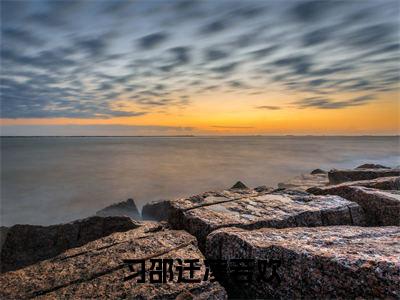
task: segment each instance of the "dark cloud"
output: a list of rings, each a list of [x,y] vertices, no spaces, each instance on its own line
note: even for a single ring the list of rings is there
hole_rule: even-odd
[[[329,14],[331,8],[343,1],[328,1],[314,0],[312,1],[300,1],[295,4],[292,9],[293,16],[299,20],[305,22],[312,22],[317,20]]]
[[[155,33],[144,36],[139,39],[139,46],[144,49],[152,49],[158,46],[167,40],[169,35],[167,33],[163,32],[157,32],[159,33]]]
[[[305,34],[303,37],[303,45],[307,47],[321,44],[329,40],[330,40],[330,36],[331,32],[329,29],[325,28],[324,29],[320,29],[314,30]]]
[[[237,68],[238,64],[237,62],[233,62],[217,67],[213,68],[212,70],[218,73],[229,73],[233,71]]]
[[[311,60],[310,56],[306,55],[299,55],[297,56],[292,56],[274,61],[273,65],[280,67],[290,67],[295,74],[303,75],[309,72],[312,66]]]
[[[207,48],[209,49],[205,49],[204,54],[206,62],[218,60],[226,58],[229,56],[229,53],[225,51],[215,48]]]
[[[249,52],[249,54],[253,56],[256,59],[262,59],[273,53],[278,50],[279,46],[275,45],[273,46],[271,46],[263,48]]]
[[[218,33],[225,30],[227,27],[228,26],[227,21],[226,19],[218,19],[220,20],[215,20],[207,24],[200,29],[200,33],[208,35],[209,34],[213,34]]]
[[[32,32],[23,29],[15,28],[2,28],[1,31],[2,35],[3,43],[6,42],[7,43],[11,41],[12,42],[21,43],[19,44],[34,46],[42,46],[47,42],[43,39],[34,35]]]
[[[379,46],[383,44],[391,41],[391,35],[396,36],[396,32],[398,37],[400,32],[397,25],[393,25],[388,23],[381,23],[383,24],[378,24],[367,26],[353,32],[345,37],[345,40],[351,45],[361,47]]]
[[[255,107],[258,109],[271,110],[279,110],[282,108],[279,106],[263,105],[264,106],[259,106]]]
[[[187,64],[190,62],[191,58],[190,59],[190,54],[191,48],[189,47],[185,47],[179,46],[181,47],[175,47],[168,50],[173,53],[175,55],[174,64],[175,66]]]
[[[82,48],[85,51],[91,56],[99,56],[104,54],[106,50],[107,44],[107,42],[106,37],[100,37],[96,38],[91,38],[78,40],[76,44],[77,46]]]
[[[307,98],[297,101],[293,103],[299,108],[308,108],[331,109],[342,109],[350,107],[358,106],[366,104],[375,99],[372,95],[366,95],[364,96],[360,96],[349,100],[339,101],[334,101],[330,99],[326,98],[315,97]]]

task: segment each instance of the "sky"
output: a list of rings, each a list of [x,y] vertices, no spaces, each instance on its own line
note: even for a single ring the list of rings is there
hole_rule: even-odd
[[[378,135],[400,134],[400,2],[384,0],[324,1],[181,0],[83,1],[1,0],[1,135],[251,135],[255,134]]]

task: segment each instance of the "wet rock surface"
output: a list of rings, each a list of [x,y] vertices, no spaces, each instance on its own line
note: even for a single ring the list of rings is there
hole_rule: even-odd
[[[388,169],[384,168],[378,169],[373,168],[371,169],[364,169],[345,170],[341,170],[333,169],[328,172],[329,184],[337,184],[349,181],[369,180],[381,177],[389,177],[400,176],[400,169]]]
[[[358,186],[354,186],[346,184],[339,185],[321,188],[314,188],[307,190],[314,194],[319,195],[337,195],[359,204],[365,212],[366,220],[367,225],[373,226],[377,226],[400,225],[400,194],[389,191],[384,191]]]
[[[133,219],[139,220],[140,218],[140,214],[135,203],[133,199],[128,199],[128,200],[114,204],[111,205],[106,207],[101,210],[97,211],[95,215],[105,217],[112,216],[127,216]]]
[[[317,168],[310,172],[311,175],[320,174],[327,174],[327,171]]]
[[[137,227],[140,225],[128,217],[98,217],[97,216],[69,223],[49,226],[21,225],[15,225],[7,229],[1,250],[1,272],[5,272],[17,269],[57,255],[69,248],[81,246],[89,242],[119,231],[126,231]]]
[[[173,281],[165,283],[150,283],[148,271],[145,275],[146,283],[137,283],[138,278],[123,280],[132,273],[122,260],[127,259],[146,259],[146,271],[151,267],[150,259],[171,258],[169,259],[185,258],[204,260],[203,256],[196,246],[196,239],[187,232],[164,229],[154,222],[144,222],[139,228],[120,233],[116,233],[89,243],[81,247],[68,250],[60,255],[20,270],[5,273],[0,275],[0,299],[25,299],[33,297],[40,299],[74,299],[103,298],[114,299],[118,298],[145,299],[226,299],[226,292],[217,282],[203,281],[199,283],[177,283],[177,271],[173,272]],[[197,271],[204,273],[204,269]],[[185,272],[185,277],[190,276]]]
[[[171,202],[172,207],[169,222],[174,228],[183,229],[194,235],[198,238],[201,247],[203,247],[206,237],[212,231],[222,227],[239,227],[249,229],[255,229],[263,227],[272,227],[279,228],[301,226],[323,226],[345,224],[364,225],[364,213],[359,205],[337,196],[313,196],[304,192],[291,194],[286,194],[285,191],[274,193],[263,192],[259,193],[253,190],[242,191],[240,192],[224,191],[220,193],[207,193],[184,199],[175,200]]]
[[[390,169],[390,167],[384,166],[379,164],[368,163],[364,164],[363,164],[355,168],[358,169]]]
[[[374,227],[333,226],[329,227],[275,229],[265,228],[249,231],[237,228],[225,228],[215,231],[208,236],[206,255],[211,259],[220,259],[227,260],[235,258],[268,260],[277,259],[281,265],[276,269],[280,282],[275,278],[269,281],[261,280],[255,277],[252,283],[239,283],[232,280],[231,274],[226,274],[220,279],[227,289],[230,297],[234,298],[313,299],[340,298],[345,299],[361,298],[398,299],[400,295],[399,283],[400,279],[400,227]],[[270,276],[272,272],[270,268],[266,276]]]

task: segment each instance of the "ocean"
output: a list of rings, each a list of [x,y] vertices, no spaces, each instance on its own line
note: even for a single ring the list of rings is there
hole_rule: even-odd
[[[273,186],[292,177],[320,168],[328,170],[332,168],[352,168],[364,163],[371,162],[391,166],[400,166],[400,137],[335,137],[254,136],[250,137],[67,137],[1,138],[1,224],[7,226],[15,224],[38,224],[42,225],[55,224],[89,216],[105,206],[134,197],[139,208],[149,201],[161,199],[168,199],[193,195],[201,192],[228,188],[240,180],[250,187],[262,185]]]

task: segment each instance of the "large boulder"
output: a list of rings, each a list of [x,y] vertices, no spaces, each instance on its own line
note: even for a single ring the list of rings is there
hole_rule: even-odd
[[[354,202],[360,205],[365,210],[366,221],[369,226],[375,226],[400,225],[400,194],[392,191],[384,191],[358,186],[353,186],[344,184],[320,188],[314,188],[307,190],[316,195],[337,195]]]
[[[142,227],[124,232],[116,233],[89,243],[81,247],[68,250],[53,259],[43,261],[20,270],[5,273],[0,275],[0,299],[25,299],[35,297],[42,299],[120,299],[124,298],[135,299],[226,299],[226,293],[223,287],[217,283],[209,280],[192,283],[179,282],[179,270],[180,265],[177,259],[199,259],[202,268],[194,273],[196,279],[205,275],[204,258],[196,245],[196,239],[188,233],[181,231],[165,230],[158,224],[154,222],[144,222]],[[165,283],[150,283],[150,275],[156,280],[163,277],[158,275],[162,269],[159,265],[160,259],[173,259],[172,267],[166,269]],[[133,265],[127,264],[126,259],[133,260],[143,260],[145,266],[144,283],[137,282],[141,277],[141,263]],[[182,279],[190,279],[189,272],[184,270]],[[135,272],[139,272],[139,276],[130,278]],[[186,262],[182,266],[187,267]],[[150,274],[150,268],[154,271]],[[156,259],[152,263],[151,259]]]
[[[400,176],[400,169],[390,169],[383,168],[379,169],[363,169],[345,170],[341,170],[333,169],[328,172],[329,184],[337,184],[349,181],[369,180],[381,177],[387,177]]]
[[[313,196],[303,192],[290,194],[283,192],[272,193],[264,192],[259,193],[253,190],[241,190],[240,192],[224,191],[220,193],[209,192],[188,198],[171,201],[171,211],[168,222],[175,228],[184,229],[198,238],[201,247],[203,247],[207,235],[214,230],[223,227],[239,227],[249,229],[268,227],[282,228],[286,227],[305,226],[339,225],[339,224],[360,225],[364,223],[364,214],[359,205],[337,196]]]
[[[358,169],[390,169],[389,167],[378,164],[368,163],[364,164],[363,164],[355,168]]]
[[[147,220],[164,221],[168,220],[168,216],[170,212],[171,207],[170,202],[170,200],[158,200],[160,201],[155,201],[145,204],[142,209],[142,219]]]
[[[309,193],[318,193],[318,192],[322,194],[321,191],[329,190],[338,188],[346,186],[360,186],[364,187],[377,189],[382,190],[400,190],[400,177],[382,177],[378,178],[369,180],[351,181],[335,185],[321,186],[312,187],[305,190]]]
[[[278,183],[278,188],[293,189],[303,191],[311,187],[318,186],[324,186],[328,184],[329,183],[327,174],[326,173],[322,173],[316,172],[318,173],[307,174],[303,174],[297,177],[295,177],[289,180],[284,182]]]
[[[226,287],[230,297],[235,298],[290,299],[400,299],[400,293],[399,285],[400,279],[400,227],[379,227],[331,226],[329,227],[274,229],[266,228],[250,231],[237,228],[224,228],[213,232],[207,237],[206,256],[210,259],[228,261],[230,267],[234,261],[231,259],[248,259],[254,262],[253,269],[249,263],[252,282],[245,282],[246,267],[240,271],[231,267],[220,270],[220,281]],[[242,272],[241,281],[235,281],[235,272]]]
[[[140,219],[140,214],[135,203],[133,199],[128,199],[128,200],[113,204],[102,209],[96,212],[96,215],[99,216],[105,217],[112,216],[127,216],[131,218],[136,220]]]
[[[128,217],[101,217],[96,216],[76,221],[70,223],[47,226],[25,225],[15,225],[9,228],[6,232],[1,250],[1,272],[5,272],[18,269],[45,259],[53,257],[70,248],[77,247],[115,232],[126,231],[141,226],[139,224]]]

